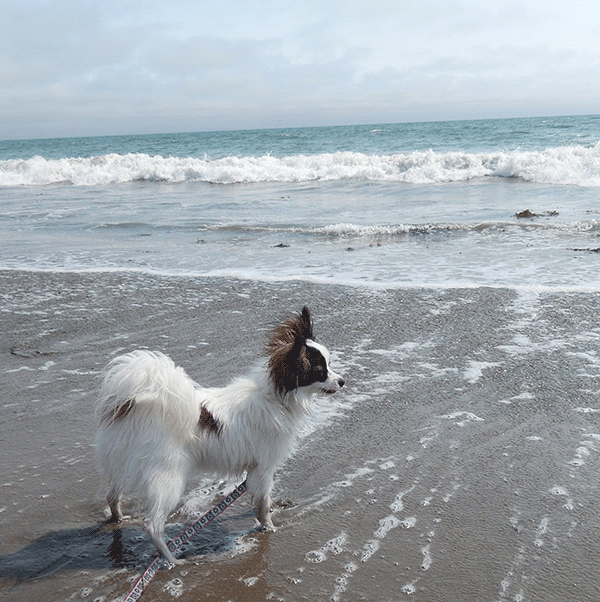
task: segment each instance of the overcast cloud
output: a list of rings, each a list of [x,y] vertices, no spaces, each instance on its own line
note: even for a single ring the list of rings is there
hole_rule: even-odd
[[[118,0],[3,0],[0,10],[0,139],[15,138],[190,131],[546,115],[600,113],[600,5],[597,0],[486,0],[280,0],[172,0],[166,1]]]

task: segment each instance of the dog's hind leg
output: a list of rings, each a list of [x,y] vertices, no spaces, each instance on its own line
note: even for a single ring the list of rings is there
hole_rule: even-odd
[[[146,522],[146,527],[156,546],[159,553],[171,564],[179,564],[183,562],[182,560],[177,560],[170,551],[165,540],[164,527],[166,517],[158,516],[153,516],[155,517],[148,518]]]
[[[154,488],[153,494],[150,499],[150,505],[146,520],[146,528],[155,543],[158,550],[171,564],[178,564],[182,562],[177,560],[169,550],[165,540],[164,528],[167,518],[176,505],[183,494],[186,480],[183,474],[175,476],[177,471],[162,479],[157,474],[157,481],[161,486]]]
[[[122,521],[124,517],[122,512],[121,505],[121,493],[116,487],[112,487],[109,492],[107,499],[111,513],[111,515],[107,522],[118,522]]]

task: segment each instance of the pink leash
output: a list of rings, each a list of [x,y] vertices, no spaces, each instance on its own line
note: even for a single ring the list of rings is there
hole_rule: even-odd
[[[199,531],[230,506],[247,490],[247,481],[245,481],[238,486],[218,504],[195,522],[184,530],[167,544],[169,551],[173,553],[178,549]],[[141,596],[144,590],[153,578],[160,568],[162,556],[158,554],[136,583],[133,588],[123,600],[123,602],[136,602]]]

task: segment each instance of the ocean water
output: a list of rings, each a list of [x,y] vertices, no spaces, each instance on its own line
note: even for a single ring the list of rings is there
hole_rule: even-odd
[[[0,142],[0,268],[69,271],[131,270],[151,273],[220,276],[271,281],[295,279],[383,288],[492,286],[557,290],[600,290],[600,116],[564,117],[286,129]]]

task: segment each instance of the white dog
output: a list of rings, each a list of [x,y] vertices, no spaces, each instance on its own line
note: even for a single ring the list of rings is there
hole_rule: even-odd
[[[312,398],[318,393],[335,394],[344,384],[344,380],[329,368],[329,351],[314,341],[310,311],[306,308],[275,329],[266,345],[267,361],[246,378],[236,379],[225,388],[202,388],[168,357],[159,352],[135,351],[116,358],[107,367],[96,409],[99,426],[96,438],[98,464],[109,485],[108,499],[112,521],[122,521],[121,494],[131,494],[146,503],[146,526],[160,553],[171,562],[176,562],[164,541],[164,524],[182,496],[189,475],[196,470],[238,475],[246,471],[248,488],[256,504],[257,518],[263,530],[273,530],[270,493],[276,468],[291,454],[300,420],[310,411]]]

